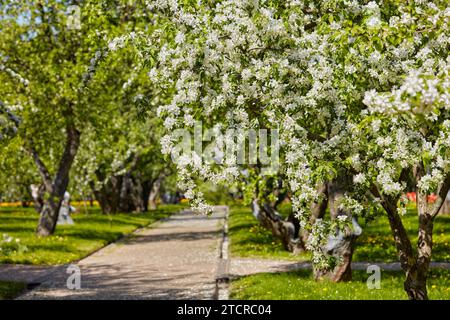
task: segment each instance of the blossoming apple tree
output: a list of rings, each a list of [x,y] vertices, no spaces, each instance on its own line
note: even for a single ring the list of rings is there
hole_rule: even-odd
[[[179,137],[176,128],[194,131],[196,121],[202,121],[202,125],[219,131],[228,128],[274,128],[280,131],[280,168],[272,177],[281,179],[292,198],[293,208],[303,228],[309,232],[308,247],[314,252],[313,263],[324,266],[334,261],[325,248],[330,235],[336,234],[350,243],[343,259],[347,266],[351,260],[351,244],[356,227],[354,218],[374,216],[382,207],[389,219],[402,267],[406,274],[405,289],[410,299],[427,299],[426,278],[431,257],[433,221],[450,186],[448,143],[449,113],[449,28],[450,10],[446,1],[423,1],[407,2],[395,0],[381,1],[227,1],[198,3],[173,1],[149,1],[150,6],[160,12],[161,34],[157,56],[151,55],[158,65],[150,71],[151,78],[159,83],[171,97],[170,102],[158,108],[168,133],[161,141],[163,152],[170,153],[176,149]],[[259,165],[238,165],[232,156],[220,163],[204,161],[204,155],[193,150],[177,160],[180,183],[196,210],[207,211],[211,208],[203,201],[196,182],[199,177],[220,184],[251,178],[263,181]],[[410,183],[420,191],[417,202],[419,225],[417,250],[413,249],[402,222],[403,206],[402,196]],[[311,219],[311,204],[320,202],[324,195],[316,191],[324,181],[339,186],[329,198],[335,212],[333,220]],[[250,183],[252,193],[269,201],[273,193],[258,183]],[[223,135],[218,144],[229,146],[246,138]],[[432,205],[426,203],[427,195],[435,192],[438,200]]]
[[[102,112],[106,112],[118,95],[109,93],[119,91],[128,78],[124,76],[127,65],[123,65],[122,78],[103,69],[101,74],[96,74],[96,69],[106,58],[109,52],[118,48],[117,43],[110,43],[110,39],[120,34],[140,28],[147,17],[139,12],[143,8],[125,1],[115,1],[113,10],[99,0],[81,4],[77,1],[27,1],[29,2],[2,3],[0,7],[2,18],[0,22],[0,77],[2,84],[0,90],[2,105],[15,117],[17,132],[15,143],[20,140],[21,148],[30,156],[39,174],[43,200],[37,234],[44,236],[54,233],[61,201],[69,183],[70,172],[80,147],[82,133],[100,124]],[[99,87],[98,82],[109,89],[97,92],[91,89]],[[76,8],[70,5],[81,5]]]

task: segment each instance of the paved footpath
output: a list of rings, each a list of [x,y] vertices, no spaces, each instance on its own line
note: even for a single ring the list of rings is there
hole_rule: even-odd
[[[215,292],[216,282],[216,274],[219,261],[219,252],[226,207],[216,207],[214,213],[209,217],[202,215],[196,215],[191,212],[187,211],[176,214],[150,227],[139,230],[130,236],[116,243],[110,245],[77,263],[81,273],[81,290],[67,290],[67,266],[62,266],[47,273],[39,287],[23,295],[18,299],[212,299]]]

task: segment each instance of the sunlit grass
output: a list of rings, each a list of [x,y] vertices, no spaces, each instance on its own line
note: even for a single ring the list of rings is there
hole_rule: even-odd
[[[0,255],[0,264],[12,263],[17,264],[27,264],[44,265],[63,264],[78,260],[82,258],[138,228],[146,226],[181,209],[185,205],[162,205],[158,210],[137,214],[125,214],[103,215],[98,207],[89,208],[87,213],[82,212],[72,215],[76,224],[58,226],[54,235],[47,237],[36,237],[35,232],[39,216],[32,208],[16,208],[12,207],[0,208],[0,235],[6,233],[15,238],[19,238],[22,244],[29,249],[22,253],[15,252],[9,255]]]
[[[311,271],[307,270],[275,274],[267,273],[254,275],[241,278],[232,282],[231,289],[231,299],[270,300],[274,299],[285,300],[391,300],[408,299],[403,289],[404,274],[402,272],[382,271],[381,276],[381,289],[368,289],[366,281],[369,275],[364,271],[353,271],[353,281],[346,283],[335,283],[327,280],[317,281],[313,280]],[[429,299],[450,299],[450,270],[431,270],[428,282]]]

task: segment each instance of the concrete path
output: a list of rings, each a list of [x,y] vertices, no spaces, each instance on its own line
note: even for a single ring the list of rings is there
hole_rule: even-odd
[[[67,266],[62,266],[46,275],[41,285],[35,289],[23,295],[18,299],[212,299],[215,292],[216,285],[215,281],[219,258],[221,234],[226,208],[217,206],[211,217],[196,215],[188,211],[177,214],[148,228],[142,229],[128,237],[114,244],[110,245],[77,263],[81,273],[81,290],[68,290],[67,285],[67,279],[71,275],[67,273]]]

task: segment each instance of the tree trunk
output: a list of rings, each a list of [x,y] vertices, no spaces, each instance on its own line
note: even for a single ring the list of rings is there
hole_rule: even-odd
[[[45,189],[44,185],[35,186],[34,184],[30,186],[31,193],[34,204],[34,207],[36,211],[40,213],[42,209],[44,202],[44,197]]]
[[[135,212],[142,212],[147,211],[148,196],[150,192],[150,187],[146,186],[147,182],[143,182],[137,177],[133,177],[130,171],[124,175],[118,176],[113,176],[98,190],[95,189],[93,185],[91,185],[95,196],[101,207],[103,213],[110,214],[120,212],[128,213]],[[100,174],[99,176],[99,180],[103,180]]]
[[[300,228],[300,224],[298,219],[293,212],[285,220],[280,216],[276,210],[277,206],[287,197],[287,194],[277,194],[277,202],[269,204],[267,203],[262,206],[260,206],[258,199],[254,199],[252,203],[252,208],[253,214],[260,222],[262,226],[271,231],[273,236],[281,240],[284,249],[295,254],[301,253],[305,251],[305,244],[308,238],[308,233]],[[326,211],[328,201],[327,188],[326,184],[324,184],[318,188],[318,193],[323,196],[320,202],[313,204],[311,209],[312,211],[311,221],[314,222],[315,220],[324,216]]]
[[[142,183],[142,192],[141,197],[142,195],[142,200],[144,207],[144,212],[147,212],[149,209],[149,200],[150,194],[152,187],[152,182],[148,180]]]
[[[324,183],[318,187],[317,192],[321,195],[321,199],[317,202],[313,203],[311,207],[311,215],[310,220],[309,218],[311,224],[314,224],[317,219],[323,219],[326,213],[326,208],[327,210],[329,200],[328,191],[328,187],[327,183]],[[300,236],[302,239],[303,243],[307,243],[309,235],[309,232],[306,230],[300,230],[299,232]]]
[[[54,233],[62,200],[62,195],[61,198],[56,194],[53,199],[45,201],[40,213],[40,217],[36,233],[39,236],[48,236]]]
[[[406,274],[406,279],[404,283],[404,288],[409,298],[413,300],[428,300],[428,297],[426,285],[427,276],[431,259],[432,248],[433,217],[429,211],[429,206],[427,202],[427,194],[422,194],[418,193],[417,198],[417,206],[419,222],[417,249],[417,257],[414,262],[409,267]]]
[[[450,215],[450,194],[449,194],[444,201],[440,211],[439,210],[439,214],[446,215]]]
[[[418,249],[418,256],[415,264],[408,270],[406,279],[404,284],[404,288],[409,298],[413,300],[428,300],[428,296],[427,292],[426,283],[431,258],[432,248],[432,243],[433,221],[431,215],[422,213],[419,212],[419,226]]]
[[[404,283],[404,288],[410,299],[426,299],[427,296],[425,283],[420,279],[417,271],[416,258],[413,251],[411,243],[397,210],[397,198],[390,198],[386,196],[381,196],[377,190],[373,188],[374,195],[381,198],[381,203],[387,214],[391,230],[394,238],[394,242],[398,253],[401,266],[406,274],[406,279]]]
[[[120,189],[122,184],[122,176],[113,176],[108,179],[108,181],[102,185],[100,189],[96,189],[93,183],[91,183],[91,188],[94,194],[94,195],[100,206],[103,214],[112,214],[118,212],[118,205]],[[103,176],[99,171],[96,174],[100,181],[104,180]]]
[[[131,170],[122,178],[122,186],[120,194],[119,203],[119,211],[128,213],[135,212],[145,212],[145,205],[144,200],[142,196],[143,192],[143,186],[141,181],[139,177],[133,176]]]
[[[79,147],[80,139],[80,132],[74,127],[73,123],[69,122],[66,128],[67,132],[67,138],[64,151],[58,167],[58,170],[54,179],[52,179],[46,167],[40,158],[36,150],[32,146],[30,149],[32,155],[41,175],[47,195],[44,197],[43,206],[40,212],[40,217],[36,233],[40,236],[47,236],[53,234],[55,229],[61,204],[69,182],[69,173]]]
[[[354,230],[347,228],[343,232],[339,231],[337,236],[328,240],[326,250],[328,255],[335,257],[339,264],[329,271],[327,270],[314,270],[316,280],[317,279],[324,277],[330,278],[333,282],[351,281],[352,277],[351,263],[355,244],[357,237],[361,234],[361,229],[354,218],[352,216],[351,212],[349,212],[340,208],[340,202],[345,195],[345,191],[350,189],[351,177],[345,173],[341,173],[334,181],[328,183],[328,191],[331,219],[335,219],[339,216],[343,215],[352,220]]]
[[[133,203],[132,211],[141,213],[146,211],[146,206],[144,200],[142,196],[143,192],[143,185],[140,179],[136,177],[133,181],[133,186],[131,191],[131,195]]]
[[[406,279],[404,283],[404,288],[410,300],[427,300],[428,298],[426,283],[432,252],[432,244],[433,222],[435,217],[441,209],[450,188],[450,174],[439,187],[435,203],[431,205],[427,203],[428,194],[417,192],[417,206],[419,222],[417,249],[417,254],[414,253],[411,243],[397,210],[397,199],[388,197],[380,194],[375,186],[373,186],[371,192],[377,197],[381,198],[381,203],[387,214],[402,268],[406,274]],[[415,169],[414,175],[418,183],[425,172],[422,165],[418,165]]]
[[[119,213],[120,212],[125,212],[129,213],[133,211],[134,211],[134,207],[135,205],[133,197],[134,188],[134,184],[132,179],[131,176],[131,172],[127,172],[122,178],[122,183],[120,187],[118,206]]]

